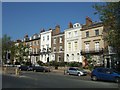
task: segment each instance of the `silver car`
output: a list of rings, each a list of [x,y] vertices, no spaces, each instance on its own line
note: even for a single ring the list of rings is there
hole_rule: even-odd
[[[70,67],[67,71],[68,74],[71,75],[75,75],[80,76],[87,75],[87,72],[83,70],[80,70],[77,68]]]

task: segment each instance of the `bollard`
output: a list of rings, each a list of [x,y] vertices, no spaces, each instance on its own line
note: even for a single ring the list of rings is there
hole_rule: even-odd
[[[65,76],[66,72],[64,69],[64,74]]]
[[[17,67],[15,70],[15,75],[17,75],[18,77],[19,73],[19,69]]]
[[[5,75],[6,72],[6,68],[7,70],[6,66],[3,70]]]

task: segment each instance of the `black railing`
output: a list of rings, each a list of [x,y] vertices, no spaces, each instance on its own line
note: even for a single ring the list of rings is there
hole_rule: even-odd
[[[85,50],[81,50],[81,55],[88,54],[103,54],[104,50],[103,52],[103,48],[102,48],[95,50],[96,49]]]
[[[40,55],[47,54],[51,53],[51,49],[50,48],[46,50],[42,50],[40,53]]]

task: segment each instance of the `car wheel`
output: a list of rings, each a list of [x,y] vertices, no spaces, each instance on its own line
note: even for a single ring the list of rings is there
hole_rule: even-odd
[[[116,83],[119,83],[120,82],[120,78],[116,77],[115,80]]]
[[[81,74],[79,73],[76,75],[81,76]]]
[[[95,81],[97,80],[97,77],[96,76],[92,76],[92,80]]]

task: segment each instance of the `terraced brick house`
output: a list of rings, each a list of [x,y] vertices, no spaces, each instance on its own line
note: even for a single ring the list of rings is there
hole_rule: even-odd
[[[55,30],[53,30],[52,37],[52,50],[51,48],[52,52],[53,53],[55,54],[55,60],[58,62],[63,62],[64,60],[64,32],[60,32],[60,27],[58,24],[55,28]]]
[[[31,37],[29,39],[29,47],[30,45],[29,52],[30,56],[29,56],[31,60],[31,63],[34,65],[38,64],[37,63],[40,59],[40,35],[36,33],[37,34],[35,34]]]

